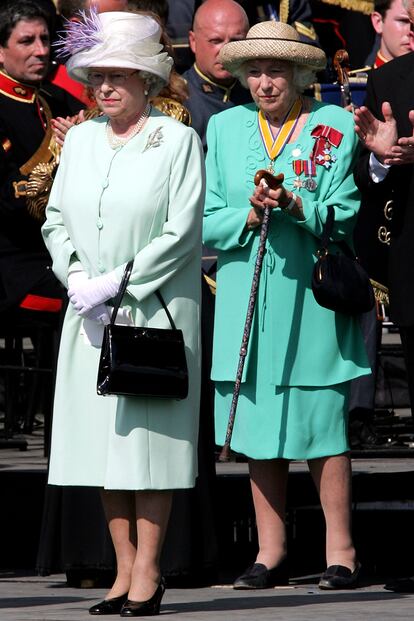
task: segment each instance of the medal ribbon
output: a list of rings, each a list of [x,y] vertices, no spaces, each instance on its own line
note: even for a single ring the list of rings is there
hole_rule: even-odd
[[[318,124],[311,133],[311,136],[315,138],[323,138],[330,143],[334,147],[338,148],[341,143],[343,136],[341,132],[329,126],[320,124]]]
[[[285,146],[288,142],[295,129],[301,113],[303,105],[301,98],[297,98],[285,117],[275,137],[274,136],[269,121],[260,109],[258,113],[258,119],[259,129],[265,150],[270,160],[274,161],[283,150]]]
[[[303,162],[304,166],[304,172],[307,177],[311,177],[316,176],[316,167],[315,163],[312,159],[308,159]]]
[[[343,136],[341,132],[329,126],[320,124],[318,124],[311,133],[311,137],[315,138],[315,142],[311,158],[316,159],[319,157],[324,158],[324,153],[326,149],[330,152],[331,146],[338,148],[341,143]]]
[[[306,160],[293,160],[292,164],[295,174],[299,177],[303,171],[307,177],[311,177],[316,176],[316,167],[315,162],[311,159]]]
[[[293,163],[292,163],[295,174],[299,177],[302,173],[304,169],[304,160],[294,160]]]

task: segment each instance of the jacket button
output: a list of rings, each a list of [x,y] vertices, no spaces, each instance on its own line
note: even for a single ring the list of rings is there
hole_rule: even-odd
[[[96,223],[97,228],[100,230],[103,228],[103,223],[101,219],[99,218]]]

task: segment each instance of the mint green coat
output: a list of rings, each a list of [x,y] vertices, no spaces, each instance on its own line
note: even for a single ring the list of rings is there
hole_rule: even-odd
[[[274,387],[326,387],[342,383],[370,372],[357,318],[335,313],[318,305],[311,291],[311,275],[328,204],[334,205],[336,222],[333,239],[350,241],[360,200],[353,178],[353,168],[357,154],[357,139],[354,132],[352,115],[337,106],[314,103],[307,121],[296,142],[288,144],[275,163],[275,173],[285,173],[285,188],[296,192],[302,198],[305,220],[299,221],[278,209],[273,211],[258,294],[251,338],[243,374],[243,383],[255,376],[254,366],[263,353],[269,363],[268,380]],[[254,104],[237,107],[214,116],[210,121],[207,134],[208,150],[206,163],[207,187],[203,237],[205,244],[218,252],[217,285],[212,376],[217,385],[235,380],[259,237],[259,229],[249,232],[244,228],[251,205],[248,201],[254,190],[253,179],[256,171],[269,165],[258,129],[256,108]],[[308,159],[315,144],[310,132],[319,124],[331,126],[343,133],[341,145],[330,152],[337,157],[329,169],[317,164],[316,191],[294,188],[295,173],[292,165],[293,159]],[[216,417],[228,417],[228,410],[221,412],[219,399],[216,403]],[[252,379],[259,386],[260,378]],[[255,406],[250,403],[253,417]]]
[[[80,260],[85,271],[92,277],[115,269],[120,279],[126,262],[134,258],[134,265],[124,303],[131,311],[135,324],[140,326],[169,327],[168,320],[154,293],[159,287],[178,328],[183,329],[189,370],[189,397],[183,401],[98,396],[95,391],[100,346],[87,343],[83,331],[90,333],[91,326],[76,314],[69,303],[64,323],[59,355],[54,412],[49,482],[53,484],[101,486],[110,489],[160,489],[193,487],[197,471],[197,445],[200,378],[200,263],[201,225],[204,196],[204,160],[200,141],[193,130],[153,109],[143,130],[120,149],[112,150],[107,142],[105,117],[85,122],[69,131],[47,209],[47,219],[43,227],[44,238],[53,260],[53,271],[66,287],[69,264],[76,259]]]

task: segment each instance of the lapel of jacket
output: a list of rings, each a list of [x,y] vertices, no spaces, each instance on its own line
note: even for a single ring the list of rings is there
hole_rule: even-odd
[[[390,92],[395,93],[390,98],[392,102],[392,107],[394,115],[397,121],[399,136],[410,136],[413,132],[413,128],[408,117],[408,112],[414,108],[414,52],[404,57],[405,62],[401,62],[395,72],[395,82],[390,88]]]

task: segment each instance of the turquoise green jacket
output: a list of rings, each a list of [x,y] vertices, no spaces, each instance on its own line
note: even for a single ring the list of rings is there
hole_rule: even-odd
[[[275,173],[284,173],[286,189],[294,190],[303,200],[305,220],[300,222],[278,208],[273,211],[256,306],[252,339],[258,339],[258,329],[272,349],[272,376],[274,384],[280,386],[325,386],[343,382],[370,372],[358,320],[323,308],[316,303],[311,290],[311,275],[328,206],[333,204],[335,211],[334,241],[350,241],[360,203],[360,197],[353,178],[353,169],[358,149],[358,142],[354,132],[352,115],[337,106],[314,102],[312,111],[296,142],[289,143],[275,162]],[[212,377],[215,381],[234,381],[235,377],[259,239],[259,229],[250,232],[244,227],[250,208],[249,197],[253,194],[255,172],[269,164],[258,129],[256,109],[254,103],[231,109],[212,117],[208,127],[207,190],[204,223],[204,244],[218,251],[217,290]],[[317,165],[317,189],[311,192],[303,187],[296,190],[293,159],[309,159],[315,140],[310,133],[319,123],[338,129],[343,135],[340,146],[331,148],[331,166]],[[243,375],[244,381],[249,365],[248,354]]]

